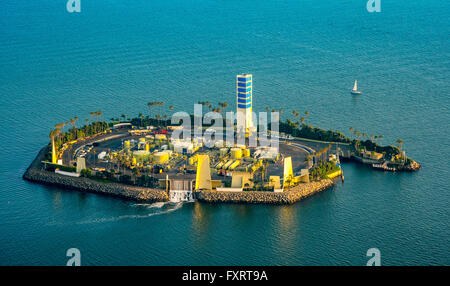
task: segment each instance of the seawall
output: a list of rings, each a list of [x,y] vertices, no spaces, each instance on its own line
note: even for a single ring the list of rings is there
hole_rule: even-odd
[[[42,164],[49,147],[42,148],[37,156],[28,168],[23,176],[24,180],[70,189],[119,197],[132,200],[146,202],[162,202],[169,201],[169,197],[167,192],[163,190],[133,186],[111,182],[102,182],[83,177],[71,177],[58,174],[44,170]],[[242,203],[275,204],[292,204],[314,194],[333,186],[334,182],[330,179],[324,179],[318,182],[302,183],[283,192],[270,192],[248,191],[235,192],[219,191],[200,191],[195,194],[198,201],[212,203]]]
[[[196,196],[199,201],[211,203],[249,203],[262,204],[260,203],[269,204],[292,204],[312,195],[322,191],[333,186],[334,184],[333,180],[329,179],[324,179],[320,181],[307,183],[302,183],[289,189],[289,190],[283,192],[279,192],[247,191],[236,192],[226,191],[201,191],[196,194]]]
[[[96,181],[85,177],[71,177],[57,174],[53,172],[46,171],[43,169],[41,161],[45,159],[45,155],[48,151],[48,146],[42,149],[23,175],[23,179],[34,182],[71,189],[87,192],[97,193],[114,196],[137,201],[150,202],[161,202],[168,201],[169,197],[166,191],[162,190],[126,185],[112,182],[109,183]]]

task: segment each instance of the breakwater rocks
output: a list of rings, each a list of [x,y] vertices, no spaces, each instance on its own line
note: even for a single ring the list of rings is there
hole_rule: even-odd
[[[301,183],[283,192],[279,192],[247,191],[236,192],[228,191],[200,191],[196,193],[196,200],[211,203],[253,203],[260,204],[258,203],[269,204],[291,204],[328,188],[334,185],[333,181],[329,179],[324,179],[320,181],[308,183]]]
[[[407,171],[411,172],[418,171],[421,167],[421,165],[420,164],[413,160],[412,159],[411,163],[401,168],[400,171]]]
[[[41,160],[44,158],[47,151],[47,146],[41,150],[36,158],[27,170],[23,176],[24,179],[29,181],[72,189],[88,192],[98,193],[106,195],[110,195],[138,201],[153,202],[161,202],[168,201],[169,197],[166,191],[126,185],[111,182],[111,183],[97,181],[83,177],[70,177],[43,170]]]
[[[163,190],[132,186],[111,182],[98,181],[83,177],[72,177],[58,174],[44,170],[41,161],[43,161],[48,150],[48,146],[40,151],[23,176],[25,180],[71,189],[120,197],[137,201],[150,202],[162,202],[169,201],[169,196],[167,192]],[[283,192],[270,192],[248,191],[235,192],[219,191],[201,191],[194,193],[197,201],[213,203],[252,203],[275,204],[291,204],[333,186],[334,182],[329,179],[324,179],[320,181],[308,183],[301,183]]]
[[[88,192],[100,193],[107,195],[111,195],[138,201],[155,202],[168,201],[169,199],[167,192],[163,190],[145,188],[114,183],[97,182],[97,181],[82,177],[72,177],[56,174],[52,172],[37,170],[27,170],[23,177],[23,178],[30,181],[73,189]]]

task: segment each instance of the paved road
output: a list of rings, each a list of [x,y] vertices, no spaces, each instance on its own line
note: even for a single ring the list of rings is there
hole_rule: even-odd
[[[62,156],[63,164],[66,165],[70,165],[70,163],[74,160],[74,153],[77,149],[89,144],[93,144],[95,142],[108,140],[109,139],[129,136],[128,131],[120,130],[122,131],[114,131],[111,133],[104,134],[85,140],[78,142],[74,144],[66,150],[64,152]]]

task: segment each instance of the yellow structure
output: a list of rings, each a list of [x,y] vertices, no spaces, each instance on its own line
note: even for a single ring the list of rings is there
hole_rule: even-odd
[[[248,172],[238,171],[233,171],[232,176],[232,188],[233,186],[233,180],[238,180],[239,183],[239,179],[234,179],[236,176],[236,178],[240,177],[242,182],[242,187],[253,187],[254,183],[249,180],[253,178],[253,177],[252,173]]]
[[[238,159],[242,158],[242,149],[240,148],[232,148],[231,151],[231,155],[233,159]]]
[[[224,166],[223,164],[223,169],[225,169],[225,170],[232,164],[234,160],[229,160]]]
[[[211,180],[212,189],[213,187],[214,189],[220,187],[221,187],[222,183],[222,180]]]
[[[240,161],[238,160],[235,161],[235,162],[231,164],[228,168],[228,170],[232,170],[238,166],[240,165]]]
[[[155,139],[158,140],[167,140],[167,138],[165,134],[155,134]]]
[[[210,159],[208,155],[199,155],[197,156],[198,160],[196,177],[195,190],[211,190],[212,188],[211,180],[210,167]]]
[[[57,162],[56,145],[55,147],[54,137],[52,137],[52,163],[56,164]]]
[[[309,170],[307,169],[302,169],[300,175],[294,177],[292,181],[294,184],[301,183],[308,183],[310,182],[309,177]]]
[[[191,156],[189,159],[189,163],[190,165],[194,165],[196,164],[198,159],[197,160],[197,155],[193,155],[195,156]]]
[[[169,153],[167,152],[162,151],[160,152],[156,152],[154,155],[154,159],[155,163],[162,164],[168,161],[169,159]]]
[[[339,170],[327,175],[327,177],[331,179],[336,177],[342,175],[342,171],[340,168]]]
[[[149,159],[150,155],[150,152],[143,150],[139,150],[137,151],[133,151],[132,155],[134,156],[132,157],[136,159],[136,162],[143,162]],[[134,163],[134,160],[133,161]]]
[[[244,149],[243,152],[243,156],[246,157],[250,157],[250,149]]]
[[[293,178],[292,159],[291,157],[286,157],[284,160],[284,164],[283,181],[283,188],[287,186],[290,186],[293,182],[292,183]]]
[[[269,186],[274,187],[274,189],[281,189],[280,177],[278,176],[270,176],[269,179]]]
[[[231,188],[243,188],[243,176],[239,174],[234,174],[233,173],[232,178]]]
[[[216,167],[214,168],[219,169],[224,165],[224,162],[219,162],[216,166]]]

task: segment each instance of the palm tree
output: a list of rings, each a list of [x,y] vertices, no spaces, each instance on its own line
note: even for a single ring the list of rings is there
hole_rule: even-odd
[[[299,114],[296,110],[293,110],[292,113],[296,119],[297,117],[298,119]],[[297,121],[298,123],[298,120]]]
[[[224,115],[222,115],[223,117],[221,118],[225,118],[225,110],[228,106],[228,103],[226,102],[220,102],[218,103],[220,107],[221,107],[223,112],[224,112]]]
[[[74,128],[74,126],[76,122],[74,118],[72,118],[70,119],[71,131],[72,135],[73,134]]]
[[[93,118],[95,114],[94,112],[90,112],[91,124],[93,122]]]
[[[279,120],[281,123],[281,117],[283,110],[281,109],[278,110],[279,114]]]
[[[160,111],[159,112],[161,116],[160,115],[160,119],[162,116],[163,110],[164,112],[163,106],[164,108],[164,102],[162,101],[160,102],[158,102],[158,104],[160,107]]]
[[[140,126],[142,126],[143,125],[143,121],[144,115],[140,112],[138,116],[140,119]]]
[[[221,104],[223,105],[222,108],[225,113],[225,110],[228,106],[228,101],[227,103],[226,101]]]
[[[149,115],[151,119],[151,109],[154,105],[154,102],[149,102],[148,101],[147,106],[149,110]]]

